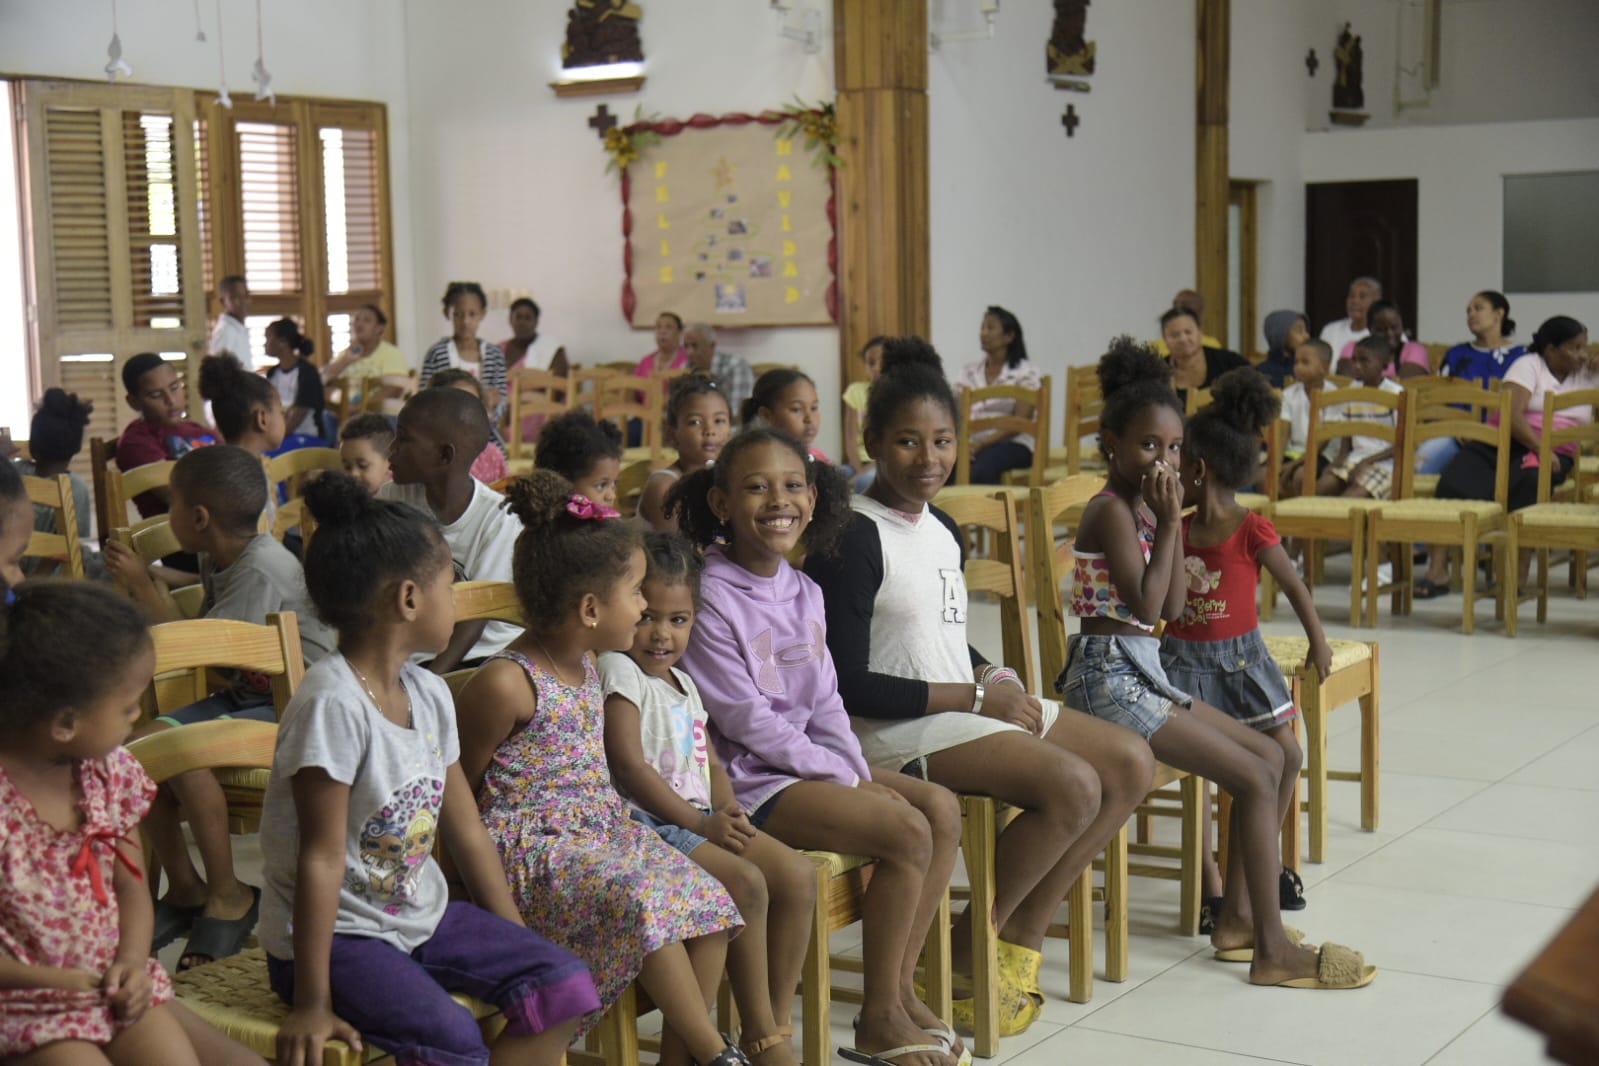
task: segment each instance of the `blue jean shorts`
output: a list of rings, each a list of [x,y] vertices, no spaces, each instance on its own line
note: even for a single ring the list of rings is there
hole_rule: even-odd
[[[707,842],[707,838],[681,826],[660,820],[644,811],[635,808],[630,812],[633,819],[653,829],[663,840],[686,856],[691,854],[696,848]]]
[[[1291,721],[1296,712],[1288,685],[1268,649],[1258,628],[1238,637],[1212,641],[1183,641],[1168,634],[1161,640],[1160,659],[1168,680],[1250,727],[1264,731]]]
[[[1066,667],[1054,686],[1067,705],[1132,730],[1147,740],[1167,722],[1173,706],[1191,706],[1192,696],[1171,684],[1160,665],[1159,642],[1152,636],[1076,635],[1069,637]]]

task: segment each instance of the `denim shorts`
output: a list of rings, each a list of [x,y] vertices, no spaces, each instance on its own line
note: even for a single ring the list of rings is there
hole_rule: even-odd
[[[1168,635],[1161,642],[1160,659],[1168,680],[1253,729],[1268,730],[1291,721],[1296,714],[1288,684],[1269,652],[1258,628],[1239,637],[1212,641],[1181,640]]]
[[[686,856],[690,854],[701,845],[707,842],[707,838],[679,825],[662,821],[644,811],[634,808],[631,812],[632,819],[651,828],[667,843]],[[711,813],[706,810],[701,813]]]
[[[1054,686],[1067,705],[1134,731],[1147,740],[1167,722],[1173,705],[1188,707],[1194,698],[1171,683],[1166,676],[1159,660],[1159,642],[1152,636],[1076,635],[1069,637],[1066,667]]]

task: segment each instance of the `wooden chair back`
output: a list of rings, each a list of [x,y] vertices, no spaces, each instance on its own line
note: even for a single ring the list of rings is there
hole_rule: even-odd
[[[1574,450],[1579,454],[1599,445],[1599,419],[1555,429],[1560,412],[1573,408],[1586,407],[1594,408],[1594,414],[1599,414],[1599,387],[1557,394],[1549,393],[1544,397],[1542,431],[1540,435],[1538,488],[1537,503],[1548,503],[1551,499],[1555,455],[1558,450]]]
[[[647,379],[613,375],[596,381],[595,404],[595,417],[597,421],[612,421],[626,438],[629,419],[639,419],[643,428],[642,445],[648,449],[652,460],[659,456],[663,441],[663,405],[664,385],[653,375]]]
[[[1064,525],[1074,530],[1088,502],[1105,488],[1105,478],[1097,475],[1078,475],[1032,491],[1029,500],[1029,562],[1038,617],[1039,669],[1046,685],[1051,685],[1066,666],[1067,620],[1061,586],[1070,565],[1074,534],[1057,540],[1056,531]]]
[[[643,490],[655,468],[654,463],[647,458],[623,465],[617,480],[617,508],[624,517],[632,518],[636,515]]]
[[[105,542],[114,526],[110,519],[108,504],[108,472],[114,465],[115,441],[93,436],[89,442],[91,466],[91,487],[95,510],[95,532],[101,543]],[[124,516],[115,525],[122,525],[126,520]]]
[[[1082,443],[1085,438],[1097,438],[1103,402],[1096,366],[1068,366],[1065,404],[1064,431],[1068,473],[1073,476],[1081,473],[1083,461]]]
[[[1208,406],[1213,401],[1212,389],[1195,387],[1186,390],[1186,416],[1191,417],[1204,407]]]
[[[523,431],[528,420],[541,416],[548,418],[564,413],[569,408],[573,390],[570,376],[556,374],[544,369],[522,368],[512,372],[509,382],[509,431],[507,442],[512,458],[525,458],[536,443],[537,435],[530,436]]]
[[[1422,378],[1409,381],[1429,381],[1433,384],[1417,387],[1406,384],[1409,397],[1405,410],[1404,443],[1405,460],[1400,470],[1411,474],[1404,479],[1407,490],[1413,477],[1415,451],[1426,440],[1445,437],[1482,442],[1498,449],[1500,462],[1495,484],[1503,488],[1508,474],[1509,408],[1511,396],[1508,392],[1491,391],[1472,381],[1443,378]],[[1505,497],[1496,490],[1495,499],[1503,505]],[[1409,497],[1408,491],[1402,495],[1396,492],[1395,499]]]
[[[977,529],[987,533],[993,545],[993,558],[967,558],[963,571],[968,592],[985,591],[997,595],[1001,604],[1003,663],[1017,671],[1029,692],[1038,692],[1038,676],[1029,635],[1028,592],[1019,540],[1016,507],[1012,494],[1001,492],[992,496],[959,494],[935,498],[934,505],[943,510],[961,530]]]
[[[1272,503],[1276,503],[1280,495],[1280,485],[1281,469],[1284,463],[1291,429],[1288,419],[1279,416],[1263,434],[1266,451],[1265,467],[1266,471],[1266,497]]]
[[[64,473],[54,478],[22,477],[25,490],[32,504],[54,509],[56,533],[32,532],[23,557],[53,560],[58,564],[51,571],[66,577],[82,579],[85,575],[82,547],[78,534],[78,518],[70,477]]]
[[[761,376],[768,372],[776,370],[797,369],[797,367],[792,364],[777,362],[762,362],[753,364],[751,368],[755,380],[759,380]]]
[[[170,481],[171,472],[176,460],[164,460],[153,463],[145,464],[124,472],[111,465],[104,470],[106,509],[109,525],[102,527],[102,537],[107,530],[127,524],[130,516],[129,507],[134,498],[151,489],[166,487]]]
[[[1447,344],[1426,344],[1428,363],[1431,375],[1438,375],[1442,367],[1444,358],[1451,346]]]
[[[632,377],[631,370],[624,372],[602,366],[598,367],[573,369],[568,376],[568,406],[572,408],[587,407],[592,410],[596,409],[600,382],[616,376]]]
[[[1036,390],[1013,385],[995,385],[963,389],[959,392],[961,437],[954,485],[967,485],[971,483],[972,441],[976,434],[987,431],[1032,435],[1035,443],[1026,484],[1035,487],[1044,485],[1048,459],[1051,378],[1045,375]],[[988,400],[1009,400],[1019,405],[1031,405],[1032,412],[1027,418],[1012,414],[975,418],[971,415],[974,406]]]
[[[1313,391],[1307,431],[1306,456],[1318,455],[1328,443],[1337,440],[1365,437],[1381,440],[1393,446],[1396,457],[1403,454],[1403,431],[1407,395],[1404,391],[1392,392],[1372,387],[1340,387],[1334,390],[1321,389]],[[1336,408],[1356,403],[1389,409],[1393,424],[1337,418]],[[1314,496],[1318,473],[1316,462],[1305,462],[1302,494],[1307,497]],[[1410,483],[1410,473],[1402,468],[1395,471],[1395,499]]]
[[[183,550],[170,529],[169,516],[164,514],[144,519],[132,525],[114,528],[106,539],[116,541],[132,549],[147,566],[167,556]],[[169,597],[183,618],[198,618],[204,599],[204,590],[199,582],[169,590]]]
[[[607,371],[614,374],[620,374],[628,376],[633,376],[638,364],[636,360],[612,360],[596,364],[594,369]]]
[[[298,527],[301,532],[302,551],[308,547],[316,529],[316,520],[305,504],[303,496],[296,496],[277,508],[269,531],[281,544],[289,532]]]
[[[417,391],[419,383],[418,372],[412,371],[405,374],[389,374],[368,376],[362,379],[361,387],[360,410],[364,413],[397,413],[404,402]]]
[[[500,621],[519,626],[526,625],[513,582],[503,581],[466,581],[457,583],[453,586],[456,623],[481,620]]]
[[[318,471],[338,471],[343,469],[338,449],[323,447],[309,447],[297,449],[263,460],[269,484],[269,491],[275,493],[280,484],[287,483],[288,497],[293,500],[301,495],[308,474]]]
[[[271,677],[274,707],[279,718],[301,681],[305,670],[297,615],[293,611],[268,614],[264,625],[224,619],[205,618],[163,623],[150,629],[155,649],[155,678],[146,694],[146,706],[153,716],[205,699],[214,690],[207,671],[222,668],[246,670]]]

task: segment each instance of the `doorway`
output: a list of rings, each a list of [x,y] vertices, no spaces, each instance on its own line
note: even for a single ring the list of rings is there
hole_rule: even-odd
[[[1377,278],[1383,286],[1383,297],[1396,305],[1407,323],[1417,323],[1417,262],[1418,183],[1417,179],[1306,184],[1306,307],[1314,334],[1328,322],[1345,317],[1345,301],[1350,281],[1363,275]]]

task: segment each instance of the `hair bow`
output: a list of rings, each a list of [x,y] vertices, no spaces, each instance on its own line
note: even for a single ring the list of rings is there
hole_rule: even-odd
[[[583,495],[574,493],[569,499],[566,505],[566,511],[578,519],[584,520],[601,521],[620,517],[620,513],[615,509],[593,502]]]

